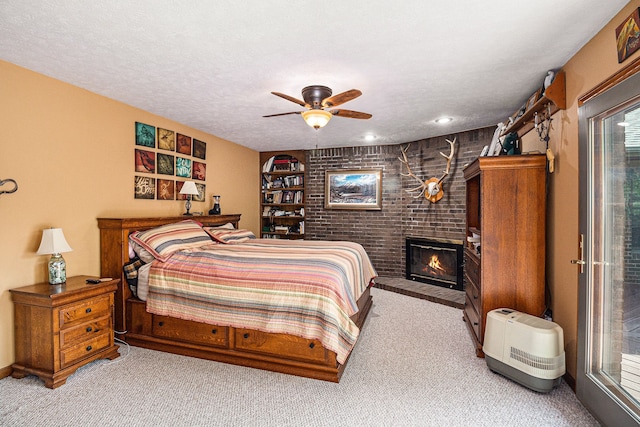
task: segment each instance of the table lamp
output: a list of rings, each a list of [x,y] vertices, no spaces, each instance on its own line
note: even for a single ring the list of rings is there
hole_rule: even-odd
[[[50,228],[43,230],[41,243],[37,251],[37,255],[52,254],[48,264],[49,278],[49,283],[52,285],[58,285],[66,283],[66,264],[61,254],[61,253],[73,251],[67,242],[61,228]]]
[[[180,190],[179,194],[187,196],[186,206],[185,204],[186,211],[183,215],[189,216],[194,215],[189,212],[191,208],[191,199],[193,195],[199,195],[195,182],[191,181],[186,181]]]

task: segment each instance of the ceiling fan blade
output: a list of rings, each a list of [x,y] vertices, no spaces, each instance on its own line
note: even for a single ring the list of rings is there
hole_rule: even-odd
[[[288,100],[306,108],[310,108],[310,106],[303,101],[285,94],[277,92],[271,92],[271,93],[284,99]]]
[[[281,113],[268,115],[262,116],[265,117],[271,117],[287,115],[296,114],[301,114],[301,112],[289,112],[285,113]]]
[[[368,119],[372,117],[372,115],[368,113],[358,112],[359,111],[345,110],[331,110],[330,113],[335,116],[343,117],[347,118],[364,119]]]
[[[322,107],[334,107],[340,105],[356,98],[362,95],[361,91],[356,89],[352,89],[345,92],[327,98],[322,101]]]

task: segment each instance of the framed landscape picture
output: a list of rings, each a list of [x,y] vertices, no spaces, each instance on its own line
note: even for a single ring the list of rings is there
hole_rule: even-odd
[[[332,209],[381,210],[382,188],[382,169],[363,169],[361,170],[329,170],[325,171],[325,208]]]

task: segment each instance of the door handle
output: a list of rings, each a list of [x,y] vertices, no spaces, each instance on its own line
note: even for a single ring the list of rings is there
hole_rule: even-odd
[[[584,271],[584,266],[586,263],[584,260],[584,235],[580,233],[579,240],[579,259],[573,259],[570,261],[572,264],[579,265],[579,273],[583,273]]]

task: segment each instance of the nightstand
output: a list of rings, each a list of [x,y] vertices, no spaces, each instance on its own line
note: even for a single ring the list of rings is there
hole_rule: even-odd
[[[97,284],[87,284],[86,279],[96,279],[91,276],[76,276],[67,279],[65,285],[53,286],[47,282],[23,287],[10,290],[14,306],[15,350],[15,362],[12,366],[12,377],[22,378],[30,374],[36,375],[45,382],[46,387],[55,388],[65,383],[68,377],[83,365],[102,358],[114,359],[119,357],[118,347],[114,342],[113,320],[114,294],[121,279],[108,280]]]

